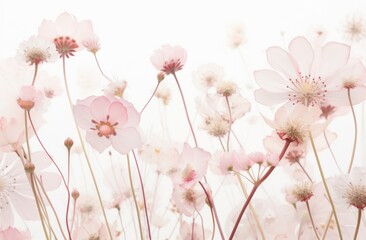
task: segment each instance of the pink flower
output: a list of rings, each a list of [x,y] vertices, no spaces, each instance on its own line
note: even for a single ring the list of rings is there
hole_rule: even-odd
[[[208,163],[212,156],[207,152],[200,148],[194,147],[196,148],[192,148],[187,144],[185,144],[182,152],[179,159],[178,164],[175,170],[171,175],[172,179],[174,185],[177,185],[188,188],[194,185],[204,177],[207,171]]]
[[[19,230],[15,228],[10,227],[5,230],[1,231],[0,232],[0,240],[5,240],[9,239],[14,240],[29,240],[31,239],[31,235],[29,231],[30,230],[19,231]]]
[[[0,220],[0,230],[3,230],[14,225],[14,216],[13,211],[15,210],[23,219],[28,220],[35,220],[38,218],[38,214],[37,209],[30,185],[27,177],[24,171],[24,168],[18,156],[14,153],[9,153],[4,156],[0,162]]]
[[[347,65],[350,53],[350,47],[344,44],[335,42],[330,42],[315,51],[309,41],[303,37],[296,37],[289,45],[289,52],[279,47],[272,47],[267,50],[267,60],[271,67],[277,70],[259,70],[254,73],[255,80],[261,89],[255,91],[255,97],[258,102],[267,105],[273,105],[285,102],[293,105],[302,104],[300,105],[311,106],[320,105],[328,100],[328,93],[337,90],[330,83],[342,73],[342,69]]]
[[[94,34],[93,31],[92,24],[90,20],[85,20],[81,22],[77,21],[76,17],[66,12],[64,12],[56,18],[55,22],[48,20],[44,20],[39,28],[38,35],[41,37],[54,42],[56,49],[60,55],[60,57],[65,57],[74,56],[74,53],[82,48],[82,44],[83,40]]]
[[[28,111],[30,110],[34,107],[37,102],[39,105],[42,98],[42,93],[32,86],[22,86],[19,94],[17,100],[18,105],[23,109]]]
[[[179,46],[162,45],[161,49],[156,49],[150,59],[152,63],[158,70],[163,72],[168,75],[169,74],[174,73],[182,69],[186,61],[187,54],[186,50]]]
[[[140,135],[136,128],[138,125],[141,117],[132,104],[123,99],[119,99],[113,96],[91,96],[83,100],[78,100],[73,109],[75,119],[80,128],[86,130],[86,139],[94,149],[101,153],[107,148],[112,145],[115,150],[122,154],[126,154],[132,149],[140,147],[142,143]]]
[[[175,202],[176,206],[179,210],[181,212],[186,216],[191,217],[195,212],[196,211],[200,211],[203,207],[205,203],[206,196],[204,191],[200,185],[196,184],[195,186],[188,188],[183,187],[179,186],[178,185],[174,187],[172,195],[172,200]],[[209,190],[209,188],[205,183],[204,185],[206,190]]]

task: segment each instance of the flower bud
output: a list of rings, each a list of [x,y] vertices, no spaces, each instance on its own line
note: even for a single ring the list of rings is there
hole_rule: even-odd
[[[76,201],[76,200],[80,195],[79,191],[75,189],[74,189],[71,194],[72,198]]]
[[[73,145],[74,144],[72,139],[68,137],[64,142],[65,147],[68,149],[69,152],[72,147]]]
[[[27,161],[29,162],[27,162],[24,164],[24,168],[27,173],[33,173],[35,169],[35,165],[31,162]]]

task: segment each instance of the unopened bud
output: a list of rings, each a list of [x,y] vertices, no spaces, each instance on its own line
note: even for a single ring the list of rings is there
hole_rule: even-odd
[[[70,150],[73,145],[73,140],[71,138],[67,138],[64,142],[65,147],[70,151]]]
[[[27,173],[33,173],[35,169],[35,165],[31,162],[27,162],[24,164],[24,168]]]
[[[35,103],[33,101],[23,100],[19,98],[17,100],[18,105],[23,109],[28,111],[32,109],[34,107]]]
[[[76,200],[80,195],[79,191],[75,189],[76,190],[73,190],[71,194],[72,198],[76,201]]]
[[[157,75],[157,79],[159,83],[164,80],[165,76],[166,75],[162,72],[159,72]]]

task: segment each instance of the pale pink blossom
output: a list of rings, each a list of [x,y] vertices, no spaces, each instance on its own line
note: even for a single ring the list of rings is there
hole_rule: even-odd
[[[76,17],[66,12],[64,12],[56,18],[54,22],[50,20],[44,20],[39,28],[37,35],[47,40],[53,41],[55,45],[57,50],[61,57],[67,57],[74,56],[74,52],[81,50],[83,46],[82,44],[83,40],[87,39],[94,34],[92,24],[90,20],[78,21]]]
[[[20,90],[19,94],[17,98],[17,102],[20,107],[25,110],[30,110],[37,105],[41,105],[42,99],[43,99],[43,95],[41,91],[37,90],[34,86],[22,86],[20,89]]]
[[[15,228],[11,227],[7,228],[7,229],[0,231],[0,240],[31,240],[31,235],[28,229],[23,231],[21,231]]]
[[[24,171],[24,168],[21,161],[15,153],[9,153],[2,156],[2,161],[0,161],[0,220],[0,230],[6,229],[14,225],[14,215],[13,211],[16,211],[23,219],[28,220],[37,220],[39,216],[36,205],[30,185],[27,176]]]
[[[84,240],[90,240],[94,239],[103,240],[109,240],[110,238],[107,228],[105,224],[96,219],[87,219],[89,220],[83,222],[79,225],[76,226],[75,229],[72,234],[73,235],[73,239]],[[110,224],[110,225],[112,236],[112,240],[119,239],[120,232],[116,230],[116,223]]]
[[[170,174],[174,185],[178,185],[187,188],[189,188],[196,184],[197,182],[202,180],[205,175],[207,171],[208,163],[211,158],[211,154],[198,147],[192,148],[187,144],[185,144],[182,152],[179,158],[178,164],[174,170]]]
[[[330,42],[318,49],[314,49],[307,39],[303,37],[296,37],[289,43],[289,52],[279,47],[272,47],[267,50],[267,60],[269,64],[274,70],[261,70],[254,72],[254,76],[257,83],[261,88],[255,91],[255,98],[259,103],[267,105],[274,105],[286,102],[286,103],[294,105],[317,106],[327,101],[335,100],[333,96],[328,96],[330,92],[335,91],[335,87],[331,85],[332,81],[343,73],[342,69],[346,66],[349,60],[350,50],[350,46],[340,43],[334,42]]]
[[[180,212],[184,214],[185,216],[190,217],[196,212],[198,212],[202,209],[205,204],[206,196],[204,191],[200,185],[198,184],[197,184],[189,188],[184,187],[177,185],[174,187],[172,195],[172,199],[176,205],[176,206]],[[204,184],[206,190],[209,190],[208,186]]]
[[[177,238],[177,240],[201,240],[210,239],[211,235],[211,231],[207,230],[209,229],[204,228],[200,225],[196,223],[195,222],[192,227],[192,224],[193,223],[188,223],[185,221],[183,221],[180,226],[179,235]]]
[[[233,151],[226,152],[222,151],[218,151],[214,154],[212,162],[210,162],[211,167],[212,165],[213,172],[224,175],[231,174],[234,170],[237,171],[248,170],[253,164],[248,157],[244,152],[245,151],[239,151],[231,150]]]
[[[187,54],[186,50],[179,46],[164,45],[159,49],[155,50],[153,54],[150,59],[152,63],[156,69],[163,72],[168,75],[176,72],[182,69],[186,62]]]
[[[90,143],[92,147],[101,153],[110,146],[120,153],[125,154],[133,149],[141,146],[142,142],[140,135],[137,129],[140,120],[140,116],[132,104],[122,98],[120,99],[113,96],[91,96],[83,100],[78,100],[76,105],[73,108],[75,119],[79,127],[86,130],[86,141]]]
[[[126,90],[127,86],[127,81],[123,80],[121,80],[117,79],[117,80],[110,81],[107,87],[103,90],[106,95],[114,95],[114,96],[122,98],[125,90]]]
[[[95,34],[93,33],[83,39],[82,43],[85,48],[90,52],[94,54],[98,51],[99,51],[101,47],[100,48],[99,37]]]
[[[193,73],[193,80],[195,84],[201,88],[206,89],[208,89],[212,87],[217,83],[223,80],[224,75],[224,71],[223,67],[213,63],[208,63],[210,64],[205,64],[198,67]]]

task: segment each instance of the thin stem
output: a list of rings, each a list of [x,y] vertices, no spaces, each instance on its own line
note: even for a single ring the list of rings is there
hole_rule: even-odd
[[[352,168],[353,163],[356,150],[357,142],[358,131],[357,126],[357,121],[355,112],[353,106],[350,93],[350,88],[347,89],[349,103],[351,108],[353,118],[354,126],[354,140],[352,152],[351,158],[347,173],[350,173]]]
[[[331,221],[333,217],[333,210],[330,214],[329,218],[328,219],[327,224],[324,231],[322,238],[322,240],[324,240],[328,231],[328,230],[330,226]]]
[[[315,235],[318,240],[320,239],[315,226],[314,220],[313,220],[310,208],[309,203],[308,201],[305,201],[307,209],[309,215],[313,230],[314,230]]]
[[[330,145],[328,138],[326,134],[326,131],[323,131],[323,135],[326,142],[328,148],[337,167],[340,173],[342,173],[342,171],[340,167],[333,151]]]
[[[106,225],[110,239],[112,240],[113,238],[109,223],[107,218],[102,200],[99,190],[94,173],[92,169],[90,161],[88,155],[87,156],[85,145],[79,129],[76,122],[74,115],[73,116],[73,118],[74,122],[83,151],[88,167],[90,173],[95,187],[98,198],[102,211],[104,219],[106,223]],[[70,108],[72,110],[73,108],[70,93],[66,76],[66,67],[65,56],[62,57],[63,63],[63,70],[64,82]],[[73,110],[72,113],[73,114]]]
[[[142,193],[143,197],[144,207],[146,218],[148,230],[149,238],[151,240],[151,233],[149,219],[147,210],[146,195],[145,197],[144,185],[142,179],[141,174],[138,163],[136,156],[134,151],[132,150],[133,155],[137,169],[140,182]]]
[[[240,212],[236,222],[232,231],[230,235],[229,240],[232,240],[238,227],[242,217],[245,211],[254,195],[260,185],[268,178],[275,168],[275,166],[271,166],[268,171],[256,182],[255,183],[243,207]],[[286,141],[282,150],[282,151],[279,156],[279,161],[282,159],[289,146],[291,142],[290,140],[286,140]]]
[[[227,137],[227,151],[229,151],[230,136],[232,123],[232,114],[229,101],[228,96],[225,96],[225,98],[229,114],[229,129]]]
[[[224,152],[225,151],[226,153],[226,150],[221,138],[222,137],[218,137],[220,144]]]
[[[155,88],[152,95],[151,95],[149,99],[144,106],[140,112],[140,116],[141,115],[147,106],[155,95],[157,91],[160,84],[160,83],[159,81]]]
[[[196,147],[198,147],[197,139],[196,138],[191,121],[190,120],[189,114],[187,108],[183,93],[183,92],[180,85],[176,75],[174,71],[172,74],[173,75],[178,87],[182,100],[184,106],[185,112],[190,128],[195,144]]]
[[[296,161],[296,162],[300,167],[310,181],[311,182],[313,182],[312,178],[310,176],[306,170],[305,169],[300,162],[301,161]]]
[[[98,68],[103,76],[105,78],[109,81],[111,81],[111,80],[108,76],[103,73],[105,72],[103,72],[98,60],[96,53],[92,54],[94,55],[95,60],[98,67]]]
[[[262,240],[266,240],[264,232],[257,215],[253,206],[250,202],[249,205],[249,207],[251,212],[252,212],[253,217],[257,225],[257,226],[262,238]],[[241,189],[245,197],[248,198],[248,194],[241,178],[240,179],[240,175],[237,173],[235,173],[236,176],[239,182],[240,186]]]
[[[120,207],[117,208],[117,209],[119,217],[120,225],[121,223],[122,233],[124,237],[125,235],[125,231],[122,219]]]
[[[339,222],[335,208],[330,192],[327,184],[325,178],[317,152],[314,141],[312,135],[311,131],[309,131],[309,136],[313,150],[321,177],[329,200],[331,205],[336,222],[337,227],[340,239],[342,240],[343,239],[341,230]]]
[[[209,205],[212,210],[213,210],[216,220],[216,221],[220,234],[222,240],[225,240],[225,237],[222,229],[221,226],[219,219],[214,202],[212,197],[211,194],[208,193],[203,184],[202,184],[200,180],[199,183],[204,191],[209,202]]]
[[[40,205],[38,197],[36,193],[34,178],[34,177],[33,173],[30,173],[30,176],[31,186],[36,202],[37,209],[40,217],[43,230],[44,233],[47,240],[49,240],[49,239],[46,228],[44,221],[44,219],[43,214],[42,214]]]
[[[215,224],[215,218],[214,213],[212,208],[210,208],[211,215],[212,221],[212,235],[211,240],[214,240],[216,227]]]
[[[69,189],[68,184],[65,179],[59,167],[54,160],[43,144],[38,134],[34,125],[29,111],[28,112],[28,116],[31,126],[36,137],[42,148],[47,155],[53,163],[54,164],[62,179],[64,185],[67,191],[67,196],[68,196],[67,200],[66,217],[65,215],[66,221],[66,225],[68,233],[69,239],[72,239],[71,234],[71,233],[68,221],[68,216],[70,201],[70,193]]]
[[[129,155],[127,154],[128,171],[129,174],[130,186],[132,193],[133,198],[136,210],[136,212],[138,219],[140,234],[140,236],[142,240],[144,239],[142,230],[141,217],[140,219],[139,207],[137,201],[135,192],[132,177],[132,173],[131,168]]]
[[[355,230],[354,237],[353,239],[356,240],[358,235],[360,225],[362,213],[362,209],[358,209],[358,214],[356,228]]]
[[[31,163],[31,153],[29,141],[28,123],[27,112],[27,110],[24,110],[24,113],[25,127],[26,142],[28,155],[28,159]]]
[[[34,74],[32,82],[32,86],[34,86],[38,71],[38,64],[36,64],[38,63],[34,64],[35,68]]]

